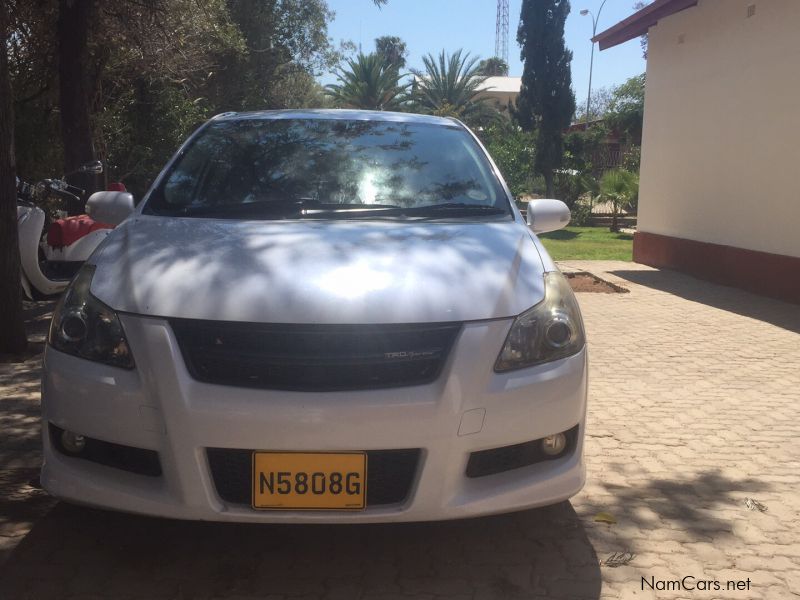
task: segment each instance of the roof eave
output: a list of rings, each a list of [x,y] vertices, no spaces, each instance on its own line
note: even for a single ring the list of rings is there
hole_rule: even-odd
[[[592,41],[598,43],[601,51],[643,35],[661,19],[683,10],[697,5],[698,0],[656,0],[627,18],[595,36]]]

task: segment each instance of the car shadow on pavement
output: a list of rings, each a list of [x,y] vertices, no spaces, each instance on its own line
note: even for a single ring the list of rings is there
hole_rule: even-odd
[[[617,270],[609,273],[631,282],[679,296],[687,300],[700,303],[771,324],[796,333],[800,333],[800,310],[797,305],[784,302],[735,288],[709,282],[672,270]]]
[[[428,599],[441,596],[475,598],[599,598],[602,580],[597,557],[571,504],[565,502],[555,506],[513,514],[450,522],[370,525],[265,525],[205,523],[155,519],[59,504],[46,516],[38,520],[0,568],[0,581],[9,598],[61,598],[73,595],[103,598],[175,598],[284,597],[360,599],[406,597]]]

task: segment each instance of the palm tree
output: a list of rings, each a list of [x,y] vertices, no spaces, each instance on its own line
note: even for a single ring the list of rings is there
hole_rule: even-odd
[[[348,69],[340,69],[336,74],[339,83],[328,85],[325,92],[338,106],[374,110],[393,110],[400,109],[405,100],[405,95],[408,85],[400,85],[400,80],[403,76],[380,55],[373,53],[365,55],[361,53],[355,58],[347,60]]]
[[[496,57],[493,57],[480,61],[479,66],[480,73],[486,76],[508,76],[509,68],[507,63],[502,58]]]
[[[414,99],[420,111],[441,116],[451,116],[464,120],[486,115],[493,110],[484,103],[484,99],[476,97],[487,77],[481,73],[478,57],[471,57],[460,49],[448,57],[443,49],[437,58],[430,54],[423,57],[425,71],[414,71],[415,81]]]
[[[618,215],[620,210],[629,207],[636,198],[638,194],[639,178],[635,173],[620,169],[616,169],[605,172],[600,181],[600,190],[599,199],[612,203],[612,223],[610,229],[613,233],[619,231],[618,222]]]

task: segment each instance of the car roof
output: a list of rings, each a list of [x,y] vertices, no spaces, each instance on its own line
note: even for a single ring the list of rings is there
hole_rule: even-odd
[[[368,110],[334,109],[288,109],[284,110],[271,110],[240,112],[232,112],[222,113],[212,118],[216,121],[224,120],[291,119],[351,120],[359,120],[414,123],[452,126],[461,123],[455,119],[448,117],[441,117],[412,113]]]

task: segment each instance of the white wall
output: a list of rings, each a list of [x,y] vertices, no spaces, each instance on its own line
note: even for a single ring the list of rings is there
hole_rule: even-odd
[[[800,257],[800,0],[700,0],[699,5],[668,17],[650,29],[638,225],[641,231]],[[747,19],[747,6],[756,5],[755,15]]]

